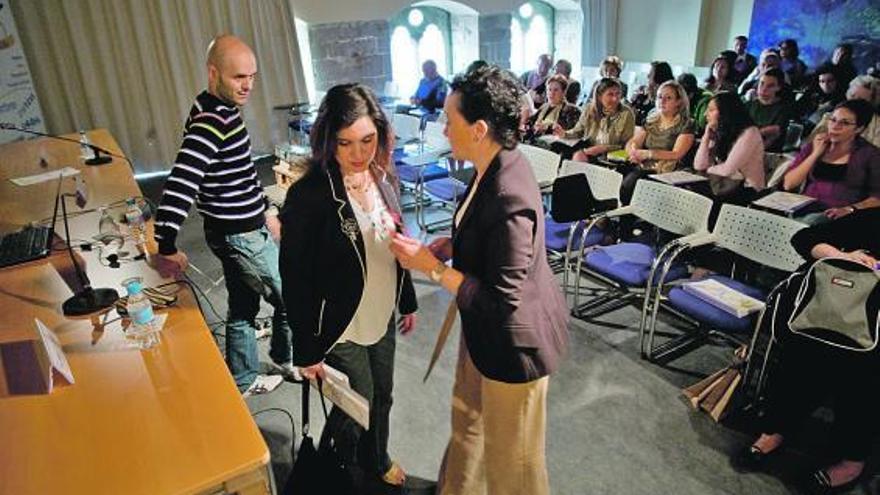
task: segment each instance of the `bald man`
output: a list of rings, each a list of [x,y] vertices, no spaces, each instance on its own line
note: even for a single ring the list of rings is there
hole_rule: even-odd
[[[183,141],[168,179],[156,214],[155,237],[160,250],[151,260],[164,276],[180,276],[187,267],[187,256],[175,246],[177,235],[193,203],[203,216],[205,237],[210,250],[221,260],[228,296],[228,309],[226,325],[226,360],[238,388],[245,396],[272,391],[281,383],[282,375],[259,375],[260,364],[257,351],[255,320],[260,308],[260,298],[265,298],[274,308],[270,355],[279,373],[296,379],[295,370],[291,363],[291,333],[283,307],[276,241],[281,235],[276,211],[270,210],[251,157],[251,142],[239,109],[250,99],[257,72],[256,58],[252,50],[238,38],[224,34],[214,39],[209,46],[207,57],[208,89],[197,95],[184,127]]]

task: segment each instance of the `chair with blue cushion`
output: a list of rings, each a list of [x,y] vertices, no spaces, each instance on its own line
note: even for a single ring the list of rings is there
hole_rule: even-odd
[[[637,181],[631,204],[607,212],[593,219],[585,228],[581,235],[582,240],[587,238],[596,225],[609,219],[631,214],[654,227],[657,240],[649,243],[639,242],[620,242],[616,244],[591,248],[583,244],[577,259],[573,313],[579,317],[590,319],[628,304],[633,299],[647,294],[650,285],[649,281],[657,282],[652,270],[656,260],[674,256],[677,246],[708,233],[707,226],[712,200],[697,193],[654,181],[645,179]],[[611,289],[606,293],[593,297],[584,304],[580,304],[581,274]],[[687,267],[680,263],[675,263],[664,274],[664,280],[678,279],[687,275]],[[663,242],[669,235],[674,239]]]
[[[686,347],[691,347],[695,341],[714,334],[738,343],[748,339],[759,315],[755,314],[739,317],[705,301],[687,291],[680,285],[671,287],[665,295],[662,283],[655,286],[643,309],[643,314],[650,312],[650,321],[640,331],[642,355],[649,360],[679,352]],[[714,229],[711,233],[680,246],[682,252],[698,246],[713,245],[734,253],[739,261],[744,259],[762,266],[786,272],[795,271],[804,261],[790,244],[791,236],[806,225],[788,218],[762,211],[724,203]],[[697,332],[688,332],[659,346],[654,345],[657,316],[661,306],[697,325]],[[743,282],[741,273],[737,274],[736,265],[729,275],[712,275],[711,278],[724,285],[763,302],[767,296],[767,291],[755,285]],[[667,262],[657,262],[651,271],[662,281],[671,267]],[[738,340],[737,335],[746,337]]]

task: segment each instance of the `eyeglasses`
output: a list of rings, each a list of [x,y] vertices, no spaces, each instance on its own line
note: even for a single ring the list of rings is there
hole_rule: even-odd
[[[855,126],[856,122],[845,119],[839,119],[833,116],[829,118],[829,123],[834,124],[842,126]]]

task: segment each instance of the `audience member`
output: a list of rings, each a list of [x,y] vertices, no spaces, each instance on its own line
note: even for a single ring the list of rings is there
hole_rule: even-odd
[[[410,275],[389,252],[390,238],[401,227],[398,188],[391,159],[394,132],[371,90],[360,84],[344,84],[331,88],[320,105],[310,138],[312,157],[307,174],[289,188],[283,210],[280,266],[289,321],[294,331],[294,361],[305,378],[326,377],[325,363],[347,375],[352,388],[369,402],[369,430],[365,430],[344,412],[334,406],[323,429],[320,448],[332,447],[347,466],[357,466],[372,480],[399,487],[405,483],[405,472],[388,454],[389,427],[396,341],[395,326],[398,314],[400,332],[406,334],[414,328],[417,303]]]
[[[764,72],[773,68],[779,68],[781,61],[778,51],[774,48],[768,48],[761,52],[759,64],[749,73],[739,86],[738,90],[739,94],[743,96],[748,100],[753,99],[753,90],[758,84],[760,77]]]
[[[836,107],[828,120],[827,131],[817,133],[811,142],[805,144],[784,175],[783,186],[786,191],[797,191],[803,184],[803,194],[817,199],[825,217],[832,219],[845,216],[857,210],[880,206],[880,150],[859,136],[872,117],[873,110],[867,102],[858,99],[844,101]],[[804,219],[809,223],[822,222],[822,215],[810,215]]]
[[[572,63],[565,59],[559,59],[554,68],[554,72],[565,77],[569,83],[565,94],[565,100],[572,104],[576,104],[580,96],[581,90],[581,83],[571,77],[572,69]]]
[[[620,199],[624,204],[628,204],[638,180],[651,173],[664,173],[674,171],[693,146],[694,140],[694,122],[689,116],[689,103],[687,95],[683,87],[672,79],[660,85],[656,99],[657,107],[647,118],[644,126],[636,127],[633,137],[626,144],[628,160],[637,166],[632,170],[622,170],[625,174],[621,190]]]
[[[880,109],[880,80],[871,76],[864,75],[855,77],[850,83],[846,95],[847,100],[854,100],[859,99],[868,102],[871,106],[874,112],[869,123],[861,133],[861,137],[875,146],[880,147],[880,115],[878,115],[878,109]],[[830,114],[825,114],[808,139],[811,140],[816,134],[826,132],[827,128],[827,120]]]
[[[701,133],[705,126],[705,109],[714,93],[703,89],[698,86],[697,78],[693,74],[685,72],[678,76],[677,80],[684,89],[687,94],[689,103],[689,113],[695,124],[695,133]]]
[[[735,82],[731,78],[732,73],[729,60],[723,56],[719,55],[714,60],[711,69],[711,73],[705,82],[705,89],[713,93],[721,91],[730,91],[735,92],[737,88]]]
[[[747,51],[748,45],[748,38],[742,34],[734,38],[734,51],[737,56],[734,62],[733,67],[732,75],[731,79],[738,84],[744,80],[757,66],[757,61],[755,57]]]
[[[783,98],[784,82],[784,74],[778,69],[770,69],[761,75],[758,86],[756,99],[745,104],[753,122],[759,127],[767,151],[774,152],[781,152],[783,145],[787,125],[793,114],[792,104]]]
[[[567,307],[547,261],[544,243],[544,215],[540,192],[527,159],[517,148],[518,84],[498,68],[490,67],[456,78],[444,110],[449,116],[446,130],[454,158],[473,162],[476,173],[468,187],[468,194],[453,216],[453,238],[441,237],[425,247],[416,239],[395,234],[392,250],[404,266],[421,271],[452,294],[461,316],[461,335],[453,389],[451,437],[441,465],[436,493],[443,495],[498,494],[548,495],[549,486],[545,455],[546,406],[549,375],[556,371],[568,346]]]
[[[475,71],[481,68],[489,65],[488,62],[482,59],[475,60],[466,68],[465,73],[470,73]]]
[[[671,67],[667,62],[659,61],[653,61],[647,77],[647,84],[638,89],[631,103],[632,108],[636,118],[636,125],[643,125],[648,114],[654,107],[655,103],[656,91],[662,83],[674,79]]]
[[[705,172],[717,183],[711,184],[713,195],[722,200],[739,204],[747,204],[760,191],[765,188],[764,152],[763,141],[759,130],[752,120],[742,102],[735,93],[722,92],[713,96],[707,107],[706,116],[706,128],[699,145],[694,162],[694,169]]]
[[[866,404],[872,394],[880,388],[880,346],[864,353],[836,347],[790,331],[783,324],[776,337],[779,341],[776,364],[769,374],[764,413],[759,420],[760,437],[733,459],[733,466],[742,471],[758,470],[765,466],[770,458],[778,454],[781,447],[801,429],[801,423],[816,408],[831,398],[834,415],[830,456],[834,461],[811,474],[805,481],[808,493],[839,493],[859,479],[879,433],[874,409]],[[880,256],[880,209],[872,208],[835,221],[801,230],[793,236],[792,245],[805,259],[816,260],[827,257],[846,258],[874,269]],[[792,312],[793,303],[790,296],[777,303],[777,311]]]
[[[623,100],[627,99],[628,87],[620,78],[623,65],[622,61],[618,56],[610,55],[601,62],[599,69],[599,74],[600,78],[595,81],[586,97],[588,102],[592,98],[596,88],[602,78],[611,78],[619,80],[620,82]]]
[[[834,69],[837,80],[840,87],[846,87],[858,74],[853,62],[853,45],[849,43],[839,43],[835,49],[829,62]]]
[[[550,69],[553,64],[553,60],[551,54],[541,54],[537,60],[537,65],[535,69],[527,71],[520,76],[520,81],[530,95],[533,101],[536,105],[540,105],[544,103],[545,94],[544,91],[544,84],[549,75]]]
[[[535,142],[536,138],[546,134],[551,134],[555,125],[559,125],[565,130],[572,128],[579,120],[581,112],[576,106],[565,100],[566,87],[569,81],[562,74],[556,74],[547,79],[547,102],[538,109],[537,113],[529,119],[523,139],[527,142]]]
[[[181,274],[187,267],[187,256],[175,246],[178,233],[194,203],[203,217],[205,239],[212,252],[221,262],[228,296],[225,342],[227,363],[237,388],[245,395],[266,393],[276,388],[282,380],[281,376],[261,375],[257,348],[255,319],[260,310],[260,301],[263,297],[274,307],[273,332],[269,353],[279,372],[287,377],[297,378],[291,360],[291,330],[287,323],[278,266],[278,249],[274,241],[281,235],[276,211],[269,208],[252,159],[251,141],[240,109],[249,101],[257,73],[257,63],[253,50],[235,36],[222,35],[212,41],[207,54],[208,88],[196,97],[184,127],[183,141],[165,186],[156,215],[155,232],[159,253],[150,258],[164,276]]]
[[[799,49],[797,41],[789,38],[784,40],[779,44],[780,60],[780,67],[783,71],[786,77],[787,82],[795,89],[801,89],[806,82],[807,68],[806,64],[799,58]]]
[[[444,78],[438,74],[436,63],[432,60],[426,60],[422,65],[423,78],[420,81],[416,92],[410,99],[412,104],[416,105],[431,115],[438,109],[442,108],[446,95],[446,82]]]
[[[824,64],[819,67],[814,75],[816,81],[797,103],[799,109],[797,113],[804,116],[804,120],[814,126],[819,123],[823,116],[832,110],[839,103],[845,99],[844,87],[837,79],[837,72],[831,64]]]
[[[602,78],[596,88],[594,95],[585,107],[576,125],[567,131],[557,124],[553,131],[556,136],[571,139],[580,139],[576,145],[569,147],[561,143],[554,143],[553,149],[565,157],[571,156],[574,160],[587,161],[591,158],[613,151],[620,150],[633,135],[635,123],[635,118],[632,110],[622,102],[622,93],[620,80],[609,78]]]

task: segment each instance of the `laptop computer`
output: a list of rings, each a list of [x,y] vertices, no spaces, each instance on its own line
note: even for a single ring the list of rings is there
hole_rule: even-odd
[[[51,223],[47,226],[39,225],[28,225],[19,230],[0,237],[0,268],[7,267],[47,257],[51,252],[54,230],[61,197],[60,191],[63,177],[59,176],[56,190],[54,210]]]

